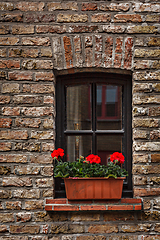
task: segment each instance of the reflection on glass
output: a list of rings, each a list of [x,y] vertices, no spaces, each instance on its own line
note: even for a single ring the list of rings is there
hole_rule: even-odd
[[[110,154],[112,154],[114,152],[122,152],[122,136],[116,135],[108,135],[104,136],[105,135],[101,136],[97,136],[97,153],[101,158],[102,164],[106,165],[107,164],[107,160]]]
[[[100,130],[118,130],[122,129],[122,88],[121,86],[111,85],[97,85],[97,128]]]
[[[71,86],[67,86],[66,97],[67,120],[67,130],[90,130],[91,128],[91,120],[89,120],[91,117],[90,97],[90,85],[88,85],[84,84],[84,85]]]
[[[67,139],[67,161],[71,161],[70,162],[74,161],[81,156],[81,155],[86,157],[87,156],[91,153],[91,150],[92,140],[91,136],[88,136],[85,135],[81,136],[68,136]]]

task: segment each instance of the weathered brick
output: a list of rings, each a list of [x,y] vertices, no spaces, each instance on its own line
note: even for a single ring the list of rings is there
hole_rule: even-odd
[[[31,93],[54,93],[54,85],[52,84],[32,84],[31,87]]]
[[[66,3],[60,2],[62,3],[58,2],[50,2],[52,3],[48,3],[47,6],[49,11],[60,10],[72,10],[76,11],[78,10],[78,6],[76,2],[64,2]]]
[[[8,46],[14,45],[18,45],[19,41],[19,38],[15,37],[0,37],[0,45],[10,45]]]
[[[135,60],[134,63],[134,68],[137,69],[147,69],[148,68],[149,70],[150,66],[150,61],[148,60]]]
[[[81,221],[86,221],[84,222],[89,221],[99,221],[100,219],[100,214],[98,213],[94,213],[88,212],[87,214],[83,212],[79,213],[73,213],[75,212],[71,213],[71,221],[78,221],[76,222]]]
[[[1,14],[0,21],[5,22],[23,22],[23,14],[19,13],[4,13],[6,14]]]
[[[132,225],[126,224],[128,225],[122,225],[121,227],[121,231],[124,232],[129,232],[127,233],[132,232],[138,232],[136,231],[140,232],[144,232],[142,231],[147,232],[149,232],[152,225],[150,224],[141,224],[135,225],[137,224]]]
[[[0,68],[16,69],[20,69],[20,61],[18,60],[0,60]]]
[[[44,188],[53,187],[53,178],[42,178],[40,179],[36,179],[36,186],[39,188],[46,187]]]
[[[100,4],[100,10],[105,11],[128,11],[130,7],[129,4],[130,3],[118,3],[120,4],[114,3],[108,4],[102,3],[104,4]]]
[[[19,116],[20,114],[20,108],[18,107],[3,107],[2,110],[2,114],[6,116]]]
[[[142,176],[144,177],[138,176],[134,176],[133,179],[133,184],[138,186],[139,185],[147,185],[147,177]]]
[[[28,138],[28,134],[26,130],[19,131],[17,130],[14,130],[10,131],[1,131],[0,135],[0,139],[7,139],[5,140],[12,139],[18,139],[16,140],[21,139],[26,139]]]
[[[1,225],[0,228],[0,233],[3,233],[8,232],[7,226],[5,225]]]
[[[151,162],[156,163],[160,163],[160,154],[151,154]]]
[[[99,28],[99,26],[93,25],[88,25],[90,26],[84,25],[70,25],[68,29],[68,32],[71,33],[81,33],[86,32],[90,33],[94,32],[98,32]]]
[[[133,38],[129,37],[127,37],[125,41],[125,48],[124,63],[124,68],[126,69],[130,69],[132,66],[132,53],[133,49],[132,51],[133,45]]]
[[[134,188],[134,196],[136,197],[140,196],[139,197],[143,196],[141,197],[146,196],[158,196],[160,193],[160,188],[144,188],[146,189],[142,188]]]
[[[133,73],[133,76],[134,80],[143,80],[145,81],[148,80],[146,81],[151,80],[160,80],[160,75],[158,71],[156,72],[157,71],[154,72],[151,71],[147,72],[137,72]]]
[[[151,201],[147,199],[144,199],[143,202],[143,209],[146,210],[150,209],[151,205]]]
[[[38,46],[47,46],[51,45],[49,37],[23,37],[22,40],[22,45]]]
[[[36,28],[36,32],[39,33],[65,33],[66,31],[66,27],[64,24],[63,26],[59,25],[52,26],[50,25],[37,25]]]
[[[97,10],[97,4],[95,3],[82,3],[82,7],[81,10],[84,11],[93,11]]]
[[[135,57],[141,57],[150,58],[155,57],[156,58],[160,57],[160,50],[159,49],[153,50],[139,49],[135,49]]]
[[[27,161],[27,155],[26,157],[23,153],[23,155],[17,154],[18,155],[12,154],[8,154],[6,155],[0,155],[0,162],[13,163],[26,163]]]
[[[157,22],[158,24],[159,20],[159,15],[155,14],[156,15],[147,15],[146,18],[146,22]]]
[[[57,17],[57,22],[76,22],[74,23],[79,22],[87,22],[88,20],[88,16],[85,14],[69,14],[66,13],[62,14],[58,14]]]
[[[27,222],[31,220],[31,213],[25,212],[20,212],[16,214],[16,222]]]
[[[160,69],[160,61],[158,60],[154,60],[156,61],[151,61],[151,68],[158,69]]]
[[[150,46],[160,46],[160,37],[151,37],[147,38],[147,45]]]
[[[42,211],[44,212],[35,212],[34,215],[35,222],[52,222],[59,221],[63,222],[61,221],[66,221],[68,219],[66,214],[58,212],[60,213],[56,214],[58,213],[52,213],[54,214],[50,215],[46,212]]]
[[[14,150],[18,151],[27,150],[29,152],[35,152],[33,151],[37,152],[40,152],[41,147],[41,143],[37,142],[28,142],[24,143],[20,142],[21,143],[15,143],[14,148]]]
[[[42,48],[40,52],[42,58],[43,57],[47,57],[51,58],[52,56],[52,49],[50,48]]]
[[[47,155],[41,154],[39,155],[31,155],[30,158],[31,163],[46,164],[52,164],[53,160],[50,155]]]
[[[2,186],[12,186],[12,187],[14,186],[19,187],[28,186],[32,186],[32,182],[31,178],[25,178],[11,177],[13,178],[9,177],[4,177],[2,182]]]
[[[19,127],[30,127],[39,128],[40,124],[41,124],[41,120],[38,118],[39,119],[35,118],[16,118],[15,121],[16,126]]]
[[[53,114],[53,107],[27,107],[29,108],[25,107],[22,109],[22,113],[27,116],[32,116],[36,117],[43,116],[48,116]]]
[[[32,166],[34,167],[30,166],[22,166],[18,165],[20,166],[14,166],[14,170],[13,173],[17,175],[38,175],[40,171],[40,167]]]
[[[4,166],[0,166],[0,175],[8,175],[12,172],[11,171],[10,167]]]
[[[73,67],[73,55],[72,51],[71,42],[70,38],[66,36],[64,36],[63,39],[65,52],[65,56],[66,66],[67,68],[72,67]]]
[[[158,142],[136,142],[138,143],[134,144],[134,147],[135,151],[160,151],[160,143]]]
[[[6,49],[0,49],[0,57],[7,57],[7,54]]]
[[[38,234],[40,229],[40,226],[36,225],[10,225],[10,232],[13,233],[23,233],[27,234],[25,233],[32,234]]]
[[[142,22],[142,18],[141,15],[137,14],[118,14],[114,15],[114,22],[126,22],[124,23],[129,22]]]
[[[13,3],[9,2],[1,2],[0,5],[0,10],[3,11],[12,11],[14,6],[13,7]]]
[[[160,199],[154,199],[154,208],[158,209],[159,211],[160,207]]]
[[[44,9],[45,4],[42,2],[28,2],[22,1],[24,2],[20,2],[16,3],[15,8],[16,9],[22,11],[43,11]]]
[[[42,191],[42,196],[46,198],[49,197],[53,197],[54,195],[54,189],[47,189],[46,191],[46,189]]]
[[[118,231],[118,226],[114,224],[115,225],[105,224],[106,225],[96,224],[98,225],[93,225],[89,226],[88,231],[88,232],[93,234],[98,233],[117,233]]]
[[[104,66],[108,68],[112,66],[112,59],[113,43],[113,37],[109,36],[105,39],[105,43],[104,58]]]
[[[53,125],[54,125],[53,119],[45,119],[43,123],[43,127],[46,129],[53,129]]]
[[[155,184],[156,185],[160,185],[160,177],[151,177],[150,179],[150,183],[151,185]]]
[[[158,95],[138,95],[138,94],[134,96],[133,103],[136,104],[152,104],[150,103],[154,104],[152,103],[156,104],[159,104],[160,98],[160,96]]]
[[[145,44],[145,38],[143,37],[136,37],[135,40],[135,46],[144,46]]]
[[[12,201],[6,202],[8,201],[5,202],[6,208],[6,209],[11,210],[20,210],[21,208],[21,201]]]
[[[155,140],[160,138],[160,131],[156,130],[154,130],[150,132],[150,138],[151,140]]]
[[[141,130],[133,130],[133,138],[136,139],[148,139],[148,135],[149,135],[147,131]]]
[[[152,107],[150,108],[149,109],[149,116],[160,116],[160,107]]]
[[[26,201],[24,207],[24,209],[29,210],[34,210],[43,209],[44,205],[44,204],[43,200],[36,200],[32,201]]]
[[[28,57],[34,58],[38,57],[39,51],[38,49],[29,49],[15,48],[11,48],[13,49],[9,49],[9,57],[17,57],[30,58]]]
[[[17,95],[13,97],[13,102],[16,104],[41,104],[43,101],[43,99],[44,98],[33,95]]]
[[[132,212],[126,211],[128,212],[123,211],[122,213],[122,211],[120,212],[116,211],[118,212],[114,211],[116,212],[112,212],[112,214],[109,212],[105,212],[103,216],[104,216],[104,220],[107,221],[133,221],[135,218],[134,214]],[[117,234],[116,235],[117,237]]]
[[[54,82],[55,81],[54,74],[51,72],[38,72],[36,73],[35,74],[35,80],[38,81],[53,81]]]
[[[10,128],[12,123],[12,119],[8,118],[0,118],[0,128]]]
[[[32,130],[31,133],[31,138],[40,139],[53,139],[53,131],[49,130],[51,131],[36,131]]]
[[[133,163],[136,163],[134,164],[139,163],[147,163],[148,161],[148,155],[146,154],[133,154]]]
[[[20,92],[20,88],[18,83],[4,83],[2,86],[2,93],[19,93]]]
[[[4,71],[0,71],[0,79],[3,80],[1,79],[6,79],[7,77],[6,76],[6,72]]]
[[[1,25],[0,28],[0,34],[9,34],[9,26],[5,25]]]
[[[153,85],[150,83],[134,83],[133,88],[133,92],[152,92],[153,90]]]
[[[0,199],[7,199],[12,197],[11,191],[9,190],[0,190]]]
[[[95,23],[100,22],[110,22],[111,20],[111,15],[110,14],[98,13],[97,14],[93,14],[91,17],[91,22],[97,22]]]
[[[38,189],[32,189],[30,190],[27,189],[23,190],[13,190],[13,195],[15,198],[26,199],[24,198],[29,199],[33,198],[37,199],[40,198],[40,190]]]
[[[24,69],[29,69],[27,70],[36,69],[34,70],[39,69],[51,69],[53,68],[53,64],[52,60],[24,60],[22,63],[23,70]]]
[[[42,151],[45,152],[51,152],[54,148],[55,150],[55,144],[53,143],[42,143]]]
[[[138,33],[147,34],[156,33],[158,32],[158,28],[155,26],[128,26],[127,29],[127,33],[132,33],[130,34]]]
[[[55,15],[51,13],[35,13],[37,14],[33,13],[28,13],[25,17],[25,22],[30,23],[42,23],[40,22],[44,23],[55,22]]]
[[[55,99],[51,96],[44,96],[44,104],[53,104],[51,105],[55,106]]]
[[[27,72],[23,71],[21,71],[17,72],[19,71],[15,71],[13,72],[9,72],[8,74],[9,80],[21,81],[22,79],[22,81],[29,80],[29,81],[32,80],[32,72],[26,71]]]
[[[13,213],[1,213],[0,216],[0,221],[1,223],[14,222],[14,217]]]
[[[12,146],[11,143],[7,142],[1,142],[0,145],[0,151],[11,151]]]
[[[133,11],[138,12],[160,12],[160,4],[145,3],[134,3],[133,6]]]
[[[41,173],[42,176],[53,176],[53,167],[49,166],[46,166],[42,168],[40,173]],[[53,183],[52,184],[53,186]]]
[[[11,238],[7,236],[3,236],[5,237],[1,237],[1,240],[28,240],[28,237],[26,236],[14,236],[16,237],[12,236]]]

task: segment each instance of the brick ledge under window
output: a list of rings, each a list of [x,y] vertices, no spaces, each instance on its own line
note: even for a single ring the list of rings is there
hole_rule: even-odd
[[[119,200],[109,200],[95,201],[90,200],[84,201],[71,201],[65,198],[62,198],[58,199],[46,199],[45,210],[48,211],[100,211],[119,210],[133,210],[135,211],[142,210],[142,201],[141,199],[131,198],[123,198]]]

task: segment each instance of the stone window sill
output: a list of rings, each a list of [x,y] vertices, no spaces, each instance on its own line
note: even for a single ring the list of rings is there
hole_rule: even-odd
[[[107,200],[95,201],[90,200],[82,201],[71,201],[66,198],[61,198],[59,199],[46,199],[45,210],[48,211],[94,211],[105,211],[116,210],[114,211],[120,210],[124,211],[128,210],[133,211],[138,211],[142,210],[142,203],[141,199],[131,198],[123,198],[119,200]]]

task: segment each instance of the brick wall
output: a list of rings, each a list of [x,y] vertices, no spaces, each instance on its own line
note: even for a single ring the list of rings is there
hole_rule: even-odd
[[[160,13],[160,5],[158,0],[152,1],[83,1],[41,1],[14,1],[0,2],[0,77],[1,81],[0,92],[1,113],[0,124],[1,129],[0,138],[0,196],[1,200],[0,205],[0,240],[118,240],[155,240],[160,239],[160,163],[160,133],[159,129],[160,121],[160,49],[159,25]],[[99,71],[127,73],[132,73],[133,79],[133,180],[134,196],[142,198],[144,211],[140,212],[125,211],[85,213],[51,213],[44,211],[45,198],[53,198],[52,160],[49,153],[54,149],[55,131],[55,84],[56,76],[60,74],[73,73],[78,71]]]

